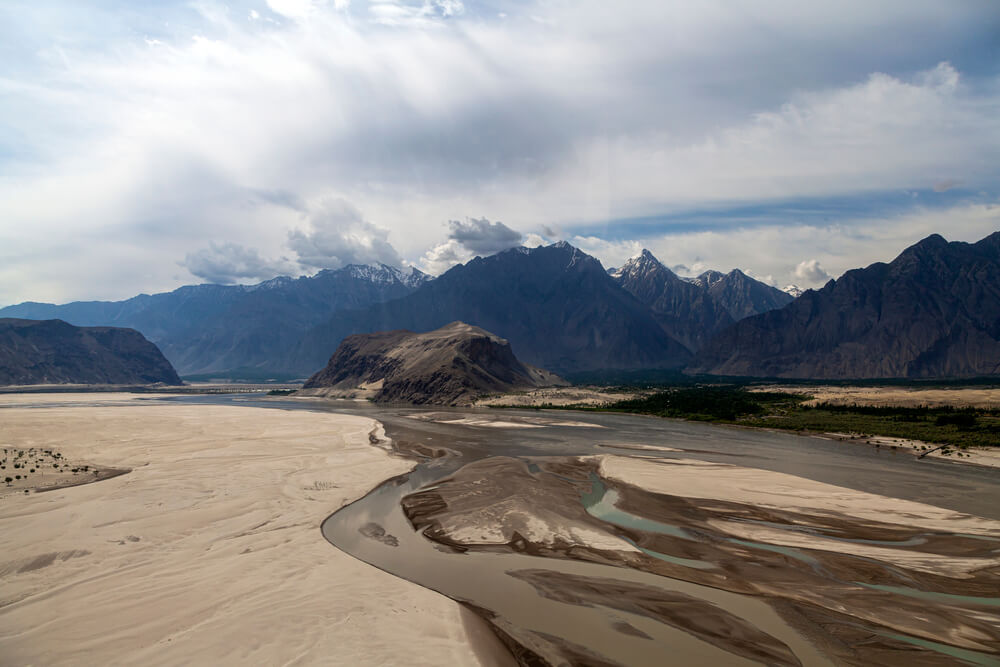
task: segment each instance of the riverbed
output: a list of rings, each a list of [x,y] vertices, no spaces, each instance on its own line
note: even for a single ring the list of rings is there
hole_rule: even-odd
[[[918,664],[996,664],[1000,653],[1000,479],[994,470],[914,459],[892,449],[862,450],[818,438],[627,415],[505,410],[387,408],[354,403],[326,404],[285,402],[284,408],[327,409],[371,416],[384,425],[383,447],[421,462],[413,471],[386,483],[324,521],[323,534],[336,547],[379,568],[447,595],[481,614],[524,664],[860,664],[907,662]]]

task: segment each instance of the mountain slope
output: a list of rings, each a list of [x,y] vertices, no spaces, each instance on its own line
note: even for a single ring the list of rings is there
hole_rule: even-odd
[[[781,308],[794,300],[794,296],[748,276],[738,269],[734,269],[727,274],[716,271],[706,271],[695,279],[694,283],[704,288],[719,303],[725,308],[735,322],[736,321],[772,310]]]
[[[62,305],[25,303],[0,309],[0,316],[37,319],[60,318],[79,326],[122,326],[135,328],[160,346],[165,356],[184,374],[218,372],[249,367],[272,369],[275,352],[295,344],[304,332],[340,309],[357,308],[408,294],[430,278],[415,269],[407,274],[386,265],[372,266],[350,265],[339,270],[324,270],[314,276],[297,278],[280,277],[252,286],[199,285],[182,287],[169,293],[137,296],[121,302],[78,302]]]
[[[691,355],[688,351],[659,327],[645,306],[616,284],[596,259],[563,242],[533,249],[520,247],[459,265],[405,297],[353,311],[341,311],[322,325],[311,329],[284,362],[284,367],[299,370],[320,368],[342,339],[351,334],[398,329],[427,332],[459,319],[508,339],[523,361],[561,373],[592,369],[681,367]]]
[[[691,352],[697,351],[709,338],[734,322],[727,310],[704,287],[683,280],[662,264],[646,249],[640,255],[629,260],[612,275],[617,283],[651,310],[654,318],[668,335],[680,342]]]
[[[850,271],[821,289],[808,291],[785,308],[742,320],[710,341],[689,367],[690,371],[716,374],[792,378],[898,378],[963,377],[1000,374],[1000,231],[974,244],[947,241],[935,234],[902,252],[893,262]]]
[[[431,332],[417,333],[401,330],[349,336],[343,340],[325,368],[312,376],[304,386],[305,390],[353,391],[361,387],[375,402],[402,402],[451,405],[469,402],[482,394],[564,384],[559,378],[545,371],[522,364],[514,355],[508,342],[488,332],[461,322],[455,322]]]
[[[173,368],[156,347],[135,330],[107,327],[76,327],[60,320],[32,320],[4,318],[0,320],[0,385],[53,384],[149,384],[153,383],[182,384]]]

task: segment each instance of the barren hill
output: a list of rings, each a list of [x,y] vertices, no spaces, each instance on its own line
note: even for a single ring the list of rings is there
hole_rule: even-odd
[[[453,323],[425,334],[401,330],[349,336],[343,340],[325,368],[311,377],[304,387],[308,393],[364,396],[378,402],[402,402],[450,405],[468,403],[478,395],[566,383],[549,372],[523,364],[514,355],[507,341],[482,329],[460,322]]]
[[[157,347],[135,330],[111,327],[77,327],[60,320],[32,320],[0,318],[0,385],[57,384],[141,384],[164,383],[178,385],[181,381],[174,369]]]

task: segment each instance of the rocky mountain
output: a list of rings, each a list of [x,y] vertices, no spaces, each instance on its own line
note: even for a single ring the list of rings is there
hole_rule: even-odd
[[[109,327],[77,327],[60,320],[34,320],[3,318],[0,322],[0,385],[57,384],[148,384],[156,383],[181,384],[180,378],[158,348],[135,330]]]
[[[313,375],[304,386],[305,393],[332,395],[366,396],[377,402],[402,402],[446,405],[467,404],[480,395],[566,383],[551,373],[520,363],[507,341],[482,329],[460,322],[454,322],[434,331],[422,333],[401,330],[348,336],[341,343],[325,368]]]
[[[343,338],[352,334],[399,329],[430,331],[457,320],[491,331],[508,340],[523,361],[561,373],[595,369],[681,367],[690,357],[690,352],[657,324],[647,307],[616,283],[596,259],[563,241],[549,246],[534,248],[514,248],[457,266],[404,297],[352,311],[342,311],[310,331],[281,363],[284,368],[301,370],[321,368]]]
[[[976,243],[949,242],[935,234],[905,250],[889,264],[879,263],[849,272],[818,290],[808,291],[784,308],[746,319],[720,334],[701,350],[688,370],[715,374],[795,378],[905,378],[960,377],[1000,374],[1000,231]]]
[[[384,265],[372,266],[350,265],[337,270],[324,270],[311,277],[292,278],[280,277],[254,285],[207,285],[185,286],[171,292],[137,296],[121,302],[80,302],[58,305],[29,302],[0,309],[0,316],[39,319],[59,318],[78,326],[124,326],[136,329],[160,346],[165,356],[184,374],[245,372],[249,369],[284,370],[274,364],[276,353],[295,345],[305,331],[328,318],[337,310],[357,308],[406,295],[428,280],[429,276],[415,269],[408,272]]]
[[[650,309],[654,318],[668,335],[681,343],[692,353],[696,351],[712,336],[733,323],[734,319],[723,305],[702,285],[683,280],[660,262],[646,249],[640,255],[629,260],[620,268],[611,274],[617,283]]]
[[[734,269],[726,274],[712,270],[706,271],[692,281],[709,292],[714,300],[723,306],[734,321],[783,307],[792,301],[796,297],[748,276],[738,269]]]

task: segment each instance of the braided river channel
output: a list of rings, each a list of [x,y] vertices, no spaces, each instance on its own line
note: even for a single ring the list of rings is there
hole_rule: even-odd
[[[384,429],[369,436],[373,444],[418,462],[410,473],[388,481],[326,519],[321,532],[333,546],[376,567],[451,597],[484,618],[520,664],[639,665],[839,664],[1000,665],[1000,470],[923,459],[891,447],[873,448],[814,437],[637,416],[590,412],[389,407],[347,402],[200,395],[176,400],[348,413],[376,419]]]

